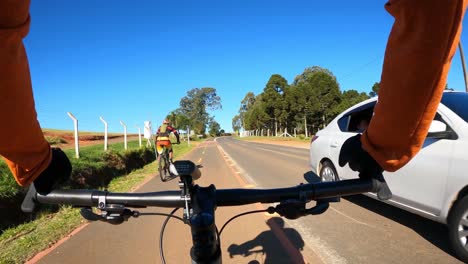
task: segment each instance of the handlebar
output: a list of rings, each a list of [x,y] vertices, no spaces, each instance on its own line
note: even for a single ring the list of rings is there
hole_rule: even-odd
[[[321,214],[327,210],[330,202],[335,200],[334,198],[370,192],[376,192],[380,198],[388,199],[392,195],[381,174],[374,177],[328,182],[323,182],[308,184],[301,184],[294,187],[266,189],[216,189],[214,185],[203,187],[193,184],[193,180],[199,178],[201,174],[196,165],[190,161],[177,161],[173,163],[177,174],[180,178],[179,185],[181,190],[140,193],[115,193],[98,190],[55,190],[45,195],[37,194],[32,184],[22,205],[23,211],[32,211],[36,202],[44,204],[63,204],[83,207],[81,213],[86,219],[94,221],[101,220],[113,224],[119,224],[125,221],[130,217],[137,217],[141,214],[136,211],[131,211],[126,207],[149,207],[184,208],[184,222],[190,224],[193,242],[191,253],[193,263],[218,263],[221,257],[218,231],[215,224],[215,209],[220,206],[236,206],[257,203],[280,203],[263,211],[271,213],[277,213],[289,219],[294,219],[307,215]],[[305,203],[316,200],[317,204],[313,208],[306,209]],[[96,207],[101,210],[101,215],[94,214],[90,207]]]
[[[381,184],[375,179],[353,179],[334,182],[324,182],[309,184],[302,184],[295,187],[268,189],[220,189],[215,191],[216,203],[217,206],[236,206],[257,203],[270,203],[279,202],[287,200],[301,200],[305,199],[309,201],[329,198],[341,196],[346,196],[368,192],[376,192]],[[81,207],[103,207],[99,203],[112,204],[117,204],[129,207],[165,207],[170,208],[183,207],[187,198],[181,196],[180,191],[167,191],[140,193],[115,193],[97,190],[55,190],[46,195],[37,194],[33,199],[42,204],[63,204]]]

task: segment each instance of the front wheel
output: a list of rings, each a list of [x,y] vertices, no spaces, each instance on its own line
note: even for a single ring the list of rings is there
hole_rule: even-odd
[[[164,182],[166,181],[166,177],[169,164],[168,163],[167,158],[165,153],[163,153],[160,158],[159,160],[158,169],[159,174],[162,182]]]
[[[320,172],[320,180],[323,182],[338,181],[339,179],[338,175],[334,166],[330,161],[324,161],[322,164],[322,166]]]
[[[468,264],[468,196],[465,196],[460,200],[456,203],[451,212],[448,219],[449,239],[452,248],[459,259]]]

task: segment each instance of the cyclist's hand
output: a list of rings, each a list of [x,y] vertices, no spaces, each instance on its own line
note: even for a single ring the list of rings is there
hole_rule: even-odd
[[[350,167],[353,171],[358,171],[361,178],[366,178],[375,177],[382,174],[383,170],[379,164],[362,148],[361,141],[361,133],[346,140],[343,145],[340,152],[339,157],[339,164],[342,168],[348,163]]]
[[[61,183],[69,179],[71,174],[72,169],[70,161],[66,155],[61,149],[57,148],[52,148],[52,159],[49,165],[34,181],[34,185],[37,192],[41,194],[46,194],[50,192],[56,185]]]

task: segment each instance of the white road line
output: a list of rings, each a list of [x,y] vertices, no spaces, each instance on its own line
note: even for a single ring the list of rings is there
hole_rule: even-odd
[[[330,206],[329,209],[331,209],[337,213],[349,219],[358,224],[364,225],[372,228],[377,228],[377,227],[370,225],[366,223],[360,221],[342,212],[341,212],[338,210]]]
[[[258,186],[258,185],[248,174],[242,167],[238,165],[238,163],[222,148],[218,143],[218,147],[220,151],[226,155],[233,164],[232,166],[237,168],[238,173],[242,176],[243,176],[247,183],[254,184],[252,185]]]

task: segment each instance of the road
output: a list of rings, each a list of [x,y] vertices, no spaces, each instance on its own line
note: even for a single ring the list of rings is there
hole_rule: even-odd
[[[247,216],[234,221],[223,231],[222,238],[223,263],[290,263],[461,263],[451,255],[444,226],[379,202],[362,195],[341,199],[340,203],[333,203],[327,212],[321,215],[304,217],[298,220],[286,220],[285,225],[275,216],[260,214]],[[302,182],[314,182],[318,180],[317,176],[310,172],[308,164],[308,149],[295,148],[242,141],[224,137],[201,144],[185,158],[203,165],[200,185],[216,184],[217,188],[257,187],[268,188],[294,186]],[[113,226],[103,223],[92,223],[40,259],[38,263],[99,263],[103,262],[122,263],[160,263],[158,246],[159,230],[165,218],[159,217],[140,217],[118,226]],[[164,247],[167,263],[189,263],[187,253],[190,247],[189,227],[172,220],[165,231]],[[239,212],[259,209],[261,205],[239,207],[217,208],[217,223],[219,228],[231,216]],[[168,188],[177,189],[177,180],[161,183],[156,176],[137,192],[164,190]],[[234,244],[239,245],[238,249],[249,254],[229,256],[227,248]],[[155,211],[150,208],[141,211]],[[301,241],[306,242],[302,247]]]

